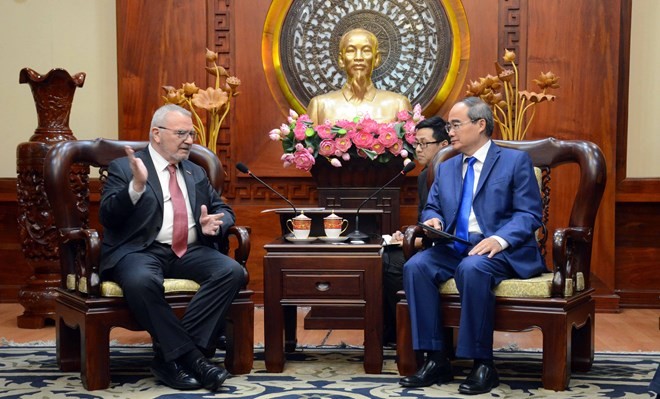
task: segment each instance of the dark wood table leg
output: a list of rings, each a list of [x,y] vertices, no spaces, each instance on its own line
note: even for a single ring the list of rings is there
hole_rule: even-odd
[[[264,347],[266,371],[274,373],[278,373],[283,371],[284,363],[284,338],[283,334],[284,328],[284,311],[280,301],[282,295],[281,288],[281,278],[277,260],[270,262],[266,256],[264,259],[264,281],[269,282],[264,287],[264,323],[267,327],[264,329],[265,349]]]
[[[382,300],[382,284],[381,261],[380,257],[370,259],[365,271],[366,279],[370,283],[365,285],[365,298],[366,302],[365,311],[365,329],[364,334],[365,340],[364,345],[365,349],[364,360],[364,364],[365,372],[372,374],[379,374],[382,372],[383,358],[383,323]]]

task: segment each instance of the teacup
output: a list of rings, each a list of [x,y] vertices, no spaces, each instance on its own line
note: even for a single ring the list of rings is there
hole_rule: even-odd
[[[336,215],[332,211],[331,215],[324,218],[324,229],[326,237],[331,238],[337,238],[347,229],[348,225],[348,221]]]
[[[286,220],[287,227],[293,234],[296,239],[305,239],[309,237],[311,226],[311,221],[313,220],[306,216],[301,211],[301,214],[294,218]]]

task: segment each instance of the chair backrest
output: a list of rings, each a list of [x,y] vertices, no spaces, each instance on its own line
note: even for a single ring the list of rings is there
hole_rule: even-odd
[[[105,139],[60,142],[53,146],[47,153],[44,163],[44,183],[48,200],[52,209],[52,218],[61,240],[67,241],[67,233],[93,236],[87,240],[87,248],[63,246],[59,245],[63,286],[68,275],[80,273],[79,267],[99,267],[97,265],[82,261],[78,258],[97,259],[100,252],[100,240],[96,231],[89,229],[90,195],[90,181],[89,177],[90,167],[98,168],[101,184],[107,179],[107,167],[113,159],[125,156],[125,146],[129,146],[137,151],[143,149],[149,144],[145,141],[121,141]],[[224,181],[224,172],[221,164],[215,154],[201,145],[194,144],[188,159],[204,168],[213,187],[221,194]]]
[[[533,165],[542,170],[541,189],[543,205],[543,219],[546,223],[549,215],[551,170],[558,166],[571,163],[578,165],[580,178],[575,198],[571,210],[567,227],[581,229],[585,234],[592,235],[597,213],[605,187],[607,176],[605,160],[600,148],[595,143],[579,140],[558,140],[554,138],[532,141],[513,141],[493,140],[498,146],[525,151],[530,155]],[[586,286],[589,286],[589,271],[591,255],[591,245],[587,245],[582,253],[572,254],[576,261],[583,269]],[[442,149],[436,158],[436,163],[429,173],[430,177],[426,182],[430,184],[434,179],[438,163],[448,159],[459,153],[449,146]],[[544,252],[546,237],[541,237],[538,242]],[[554,242],[556,248],[558,243]]]

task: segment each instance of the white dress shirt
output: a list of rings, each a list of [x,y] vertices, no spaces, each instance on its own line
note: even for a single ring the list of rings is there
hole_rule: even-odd
[[[472,189],[472,197],[474,201],[474,194],[478,185],[482,169],[492,142],[490,139],[485,144],[474,153],[472,157],[477,158],[473,165],[474,173],[474,181]],[[468,222],[468,232],[481,234],[483,233],[476,218],[473,207],[471,207]],[[508,242],[498,236],[494,235],[491,237],[499,242],[503,249],[505,249],[509,246]],[[469,157],[463,155],[463,165],[462,176],[464,178],[467,171],[468,163],[464,161]]]
[[[158,178],[160,183],[164,201],[163,206],[163,222],[160,231],[156,237],[156,241],[171,245],[172,241],[173,225],[173,209],[169,187],[169,179],[170,174],[167,168],[169,164],[162,156],[149,145],[148,149],[155,168],[158,173]],[[186,205],[188,217],[188,244],[195,242],[197,237],[196,236],[195,223],[188,195],[187,187],[181,171],[177,164],[177,170],[176,174],[178,183],[184,197]],[[133,185],[133,179],[129,185],[129,194],[133,203],[137,203],[144,191],[140,192],[135,191]]]

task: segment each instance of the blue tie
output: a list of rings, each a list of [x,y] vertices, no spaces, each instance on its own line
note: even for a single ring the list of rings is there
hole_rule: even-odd
[[[468,239],[468,230],[469,218],[472,205],[472,201],[474,180],[474,170],[473,166],[476,161],[475,157],[465,158],[468,162],[468,166],[463,181],[461,200],[456,225],[455,235],[466,240]],[[467,247],[464,243],[454,242],[454,249],[461,255],[466,249]]]

